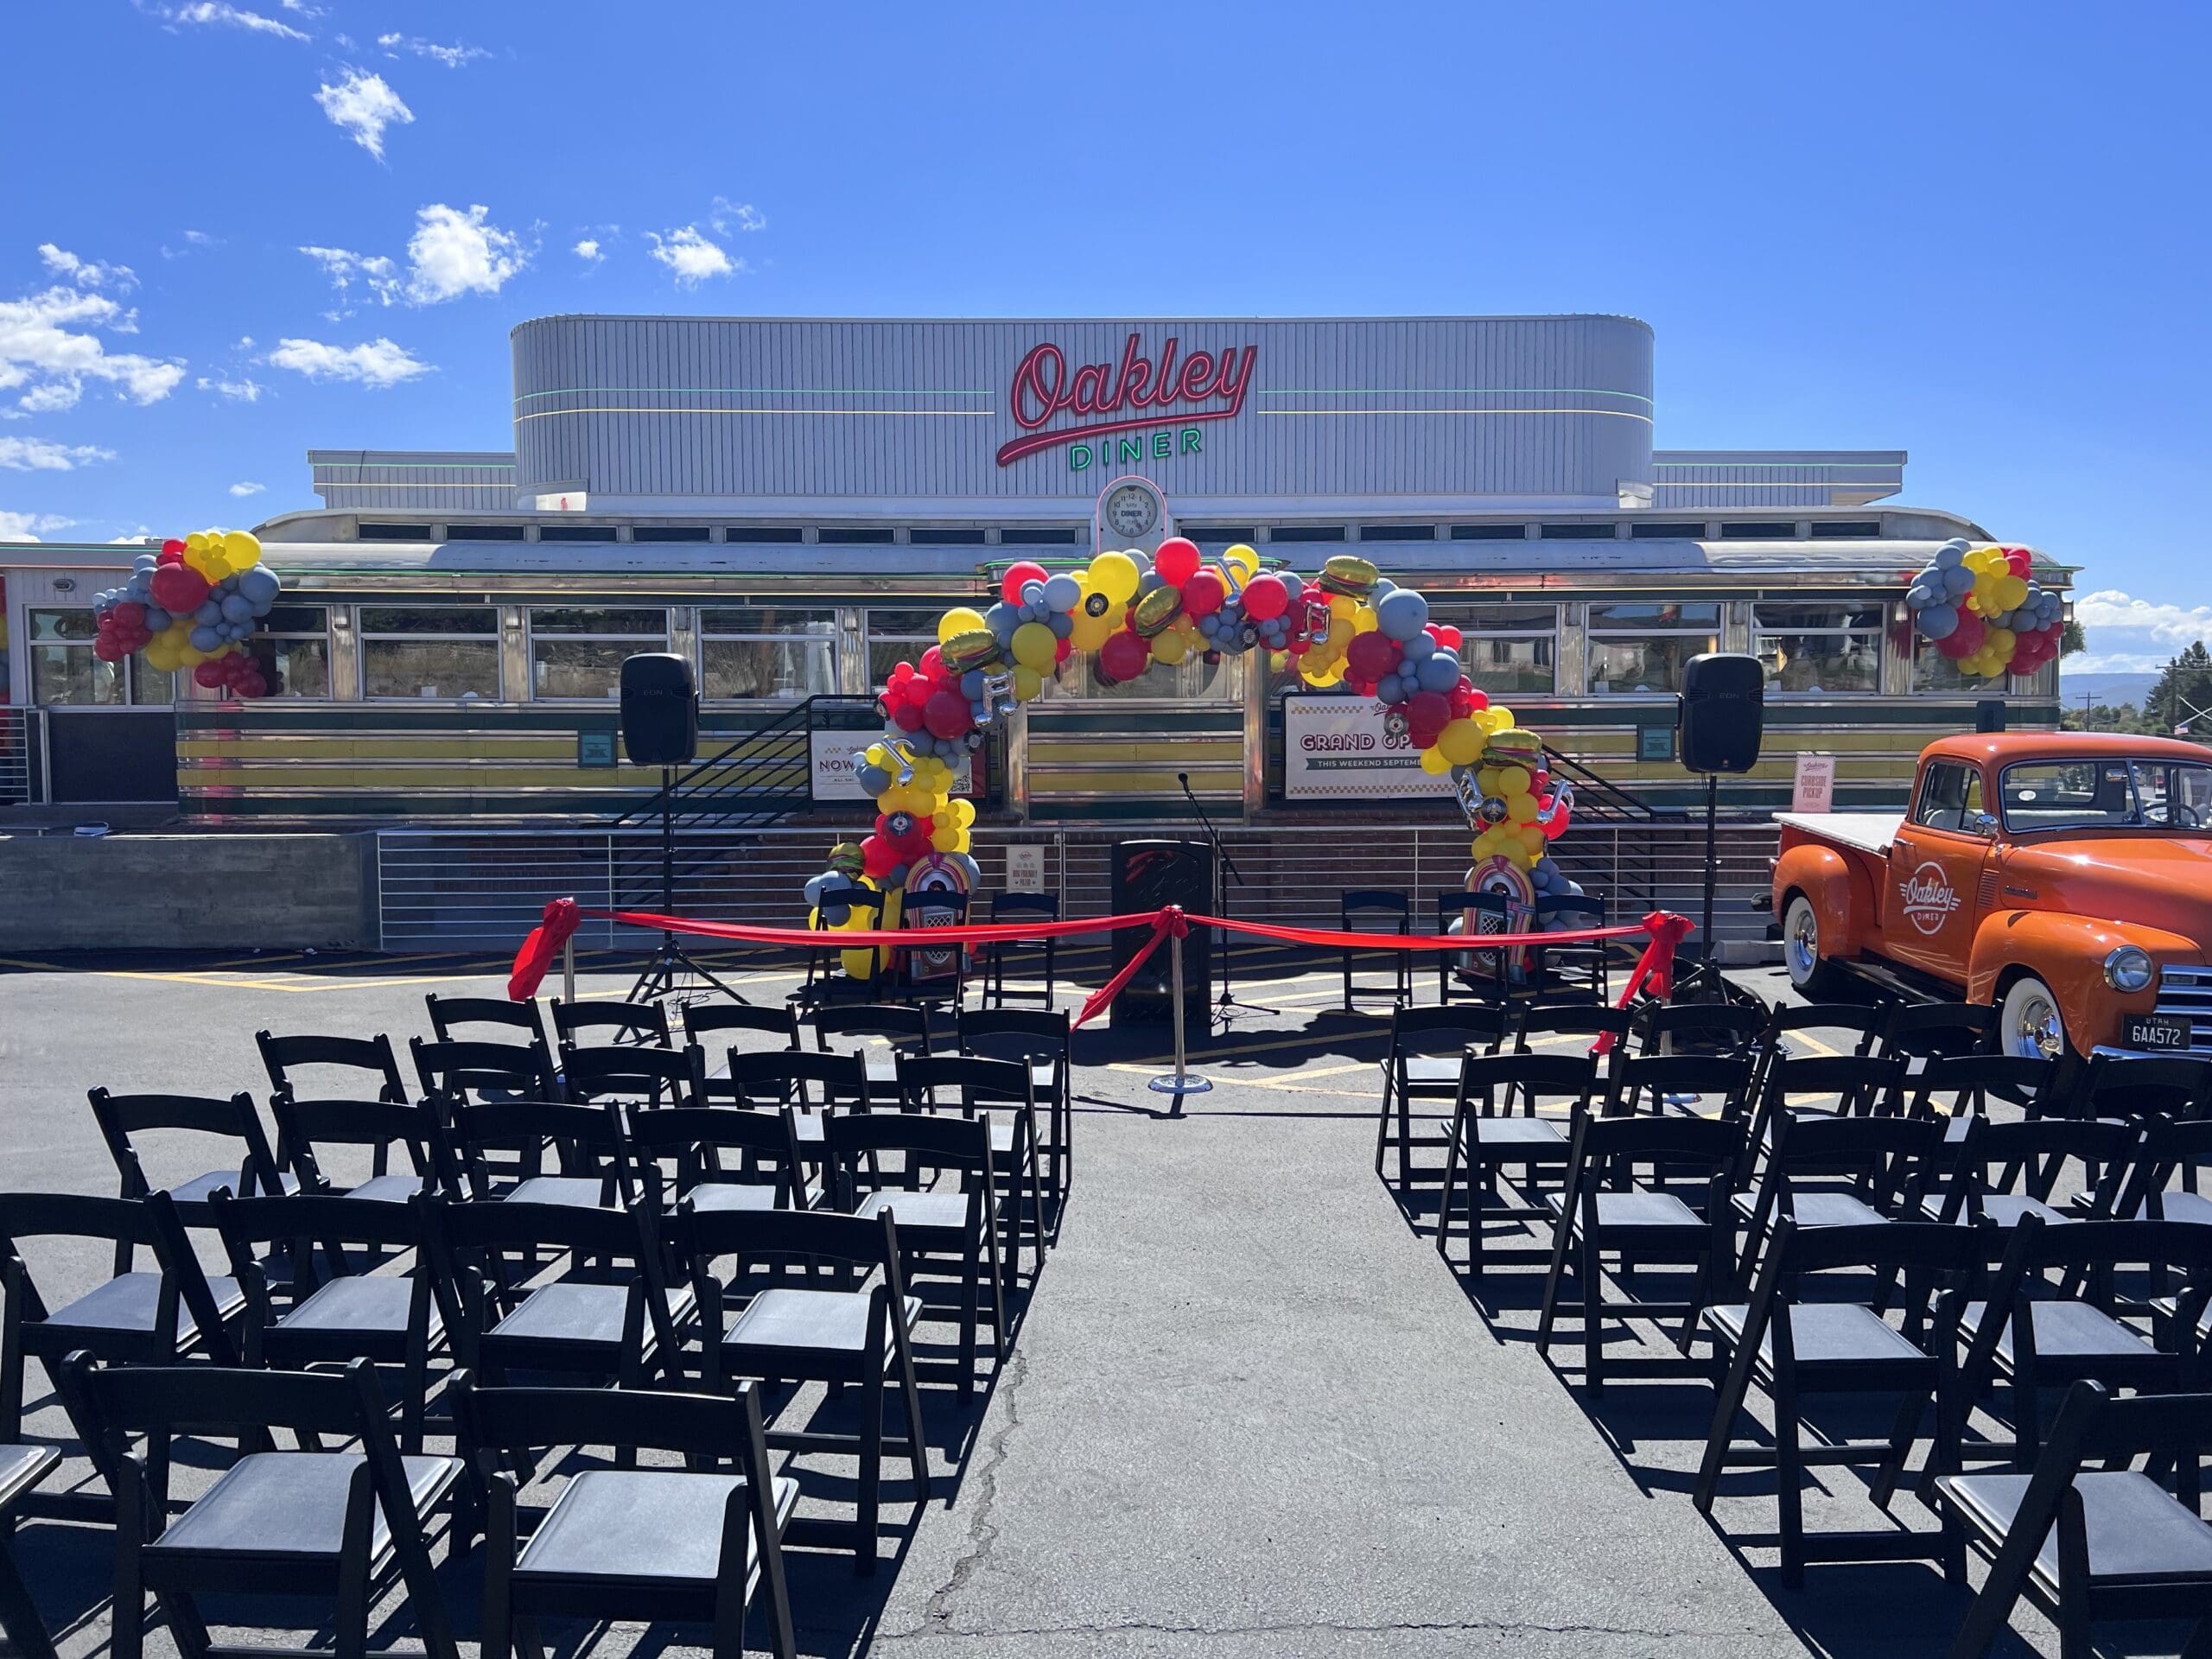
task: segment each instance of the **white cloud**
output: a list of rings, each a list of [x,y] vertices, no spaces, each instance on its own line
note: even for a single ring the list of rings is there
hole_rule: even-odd
[[[220,245],[220,239],[201,231],[188,228],[181,234],[181,246],[174,248],[165,244],[159,250],[163,259],[177,259]]]
[[[116,459],[115,451],[91,445],[66,445],[35,437],[0,436],[0,467],[24,471],[69,471],[79,466]]]
[[[474,60],[488,58],[493,54],[486,49],[460,42],[448,47],[420,37],[410,37],[396,32],[378,35],[377,43],[390,56],[396,58],[404,53],[435,61],[449,68],[459,68]]]
[[[41,532],[56,531],[70,527],[76,521],[57,515],[0,511],[0,541],[38,542]]]
[[[326,13],[327,8],[310,3],[310,0],[280,0],[283,9],[310,18],[319,17]]]
[[[717,233],[761,232],[768,226],[766,219],[751,203],[734,203],[718,194],[714,200],[709,222]]]
[[[2158,673],[2163,671],[2173,653],[2102,652],[2091,651],[2066,657],[2062,668],[2062,690],[2064,677],[2093,674],[2121,673]]]
[[[653,244],[652,257],[671,270],[678,286],[692,289],[706,279],[727,277],[750,269],[742,259],[734,260],[726,250],[690,225],[670,232],[664,236],[647,232]]]
[[[416,305],[442,302],[468,292],[494,294],[526,265],[533,251],[519,236],[486,223],[487,207],[474,204],[465,213],[442,203],[418,209],[417,226],[407,246],[411,271],[407,288],[408,297]]]
[[[575,255],[589,264],[602,263],[606,257],[598,239],[588,238],[577,241],[574,245],[572,251]]]
[[[2212,606],[2184,607],[2137,599],[2120,590],[2107,589],[2084,594],[2075,601],[2074,616],[2086,629],[2140,632],[2149,639],[2180,647],[2200,639],[2212,639]]]
[[[239,481],[228,486],[228,493],[234,498],[247,498],[264,493],[266,487],[263,483],[251,481]]]
[[[165,398],[186,374],[183,364],[134,353],[110,353],[90,329],[128,332],[136,326],[133,316],[107,296],[56,286],[17,300],[0,302],[0,391],[27,387],[18,404],[28,410],[48,410],[72,406],[79,400],[87,378],[116,385],[119,394],[143,405]]]
[[[384,256],[365,256],[344,249],[316,245],[301,245],[298,251],[321,265],[334,288],[342,292],[349,289],[355,280],[360,280],[380,303],[388,306],[396,302],[402,294],[402,283],[396,264]]]
[[[389,339],[382,338],[348,348],[300,338],[283,338],[266,360],[273,365],[296,372],[312,379],[329,379],[353,382],[379,389],[395,385],[433,372],[435,367],[418,359]]]
[[[150,528],[143,524],[136,530],[108,538],[108,545],[133,544],[143,543],[153,543],[158,541]]]
[[[136,274],[130,268],[98,260],[86,260],[50,243],[43,243],[36,250],[50,273],[74,283],[78,287],[99,288],[112,285],[125,291],[136,285]]]
[[[203,376],[197,379],[196,385],[199,390],[214,393],[227,400],[256,403],[264,388],[249,377],[235,380],[224,376],[213,378]],[[245,343],[250,346],[251,340]]]
[[[226,0],[198,0],[194,3],[172,8],[164,14],[172,21],[188,24],[228,26],[297,41],[308,41],[312,36],[275,18],[227,3]],[[288,8],[312,16],[302,8]]]
[[[314,97],[327,118],[378,160],[384,159],[384,135],[387,125],[410,124],[415,118],[411,111],[379,75],[349,67],[337,84],[322,83]]]

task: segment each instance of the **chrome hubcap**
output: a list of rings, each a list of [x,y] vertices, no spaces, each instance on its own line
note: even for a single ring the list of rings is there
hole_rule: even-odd
[[[2050,997],[2038,990],[2023,998],[2017,1003],[2012,1032],[2014,1052],[2021,1058],[2057,1059],[2063,1052],[2062,1028],[2058,1012]]]
[[[1801,982],[1811,975],[1818,962],[1817,926],[1816,919],[1809,906],[1800,905],[1793,915],[1786,942],[1789,966],[1793,978]]]

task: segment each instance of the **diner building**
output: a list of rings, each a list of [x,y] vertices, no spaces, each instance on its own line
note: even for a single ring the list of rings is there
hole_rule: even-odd
[[[175,800],[190,818],[260,824],[577,820],[632,806],[658,775],[627,765],[616,738],[619,664],[634,652],[677,652],[694,666],[702,702],[702,758],[799,722],[815,737],[805,776],[785,779],[794,813],[853,814],[849,753],[877,723],[868,700],[889,668],[929,645],[944,608],[988,599],[1012,561],[1063,567],[1181,533],[1211,553],[1249,542],[1269,565],[1311,575],[1332,555],[1361,556],[1463,630],[1473,679],[1579,766],[1656,803],[1685,804],[1702,791],[1675,759],[1675,691],[1687,658],[1713,650],[1754,652],[1768,669],[1764,759],[1723,796],[1738,811],[1787,804],[1800,752],[1834,755],[1838,805],[1896,804],[1924,741],[1973,725],[1993,697],[2014,726],[2056,725],[2056,665],[2004,683],[1967,682],[1908,626],[1905,585],[1947,538],[2006,539],[1965,513],[1905,505],[1904,450],[1658,448],[1652,330],[1625,316],[884,320],[549,316],[512,331],[513,390],[508,446],[472,452],[308,450],[315,505],[254,525],[286,594],[251,644],[272,695],[250,702],[92,654],[92,603],[142,549],[52,543],[0,544],[6,626],[0,798],[60,804]],[[1180,801],[1179,772],[1212,807],[1244,822],[1451,810],[1359,698],[1309,696],[1262,655],[1192,661],[1111,687],[1077,661],[982,756],[974,785],[996,821],[1067,824],[1146,817]],[[2064,591],[2068,569],[2037,554],[2038,579]]]

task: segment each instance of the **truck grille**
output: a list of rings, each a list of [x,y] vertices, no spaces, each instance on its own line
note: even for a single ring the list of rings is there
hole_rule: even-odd
[[[2192,1032],[2190,1052],[2212,1057],[2212,966],[2191,965],[2168,965],[2161,969],[2155,1012],[2188,1022]]]

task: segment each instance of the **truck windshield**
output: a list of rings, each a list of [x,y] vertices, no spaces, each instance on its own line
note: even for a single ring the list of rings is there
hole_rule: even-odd
[[[2025,762],[2004,768],[1999,792],[2005,827],[2011,833],[2143,829],[2189,832],[2212,830],[2212,763],[2117,758],[2082,760]]]

